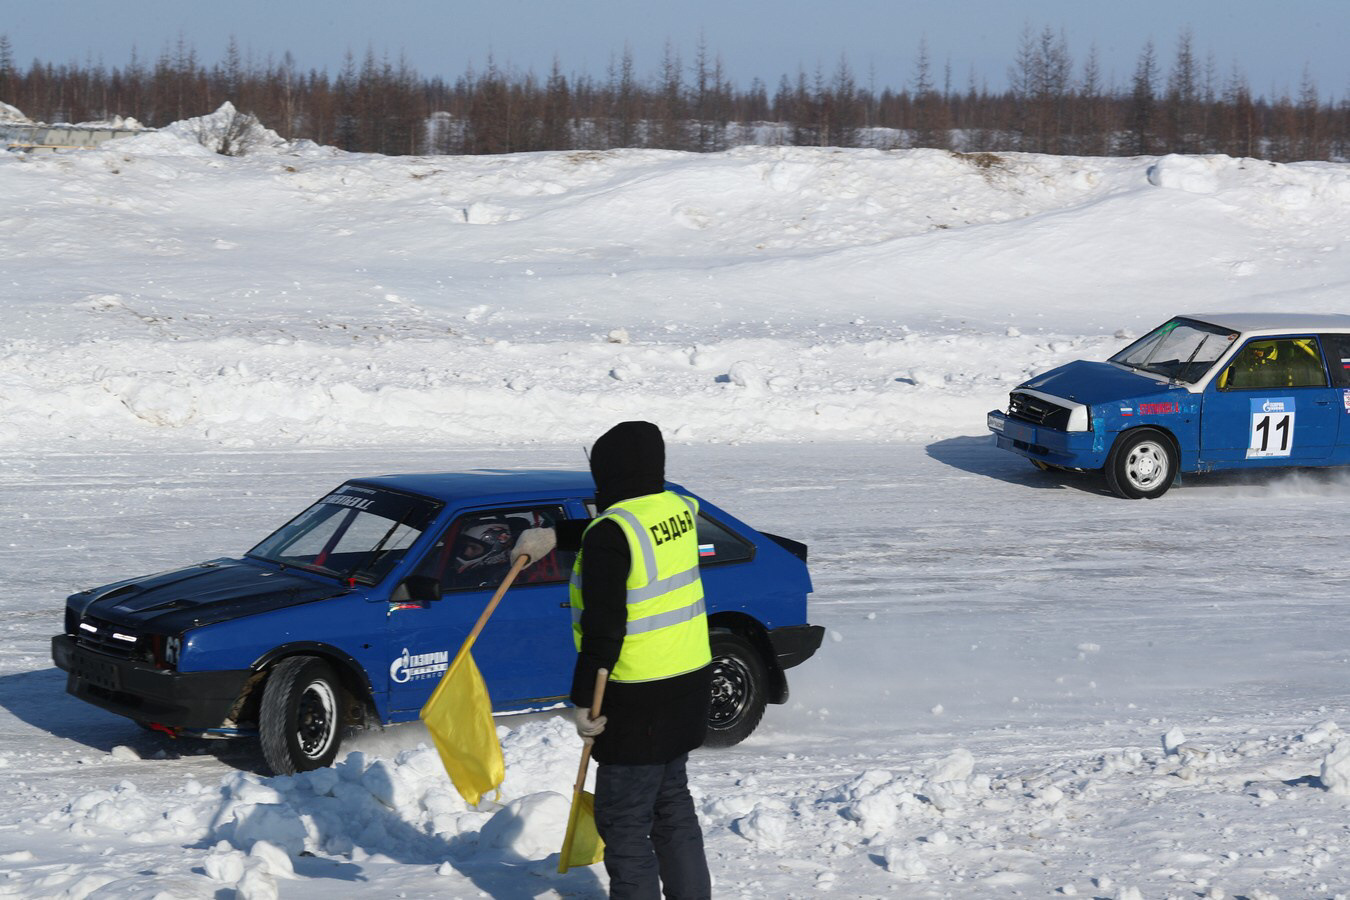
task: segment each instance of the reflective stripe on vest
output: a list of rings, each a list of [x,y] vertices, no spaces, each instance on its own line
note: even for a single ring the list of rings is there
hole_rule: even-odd
[[[625,535],[630,553],[630,570],[626,585],[627,622],[625,639],[611,677],[615,681],[648,681],[671,677],[700,668],[710,662],[705,605],[699,573],[696,501],[668,492],[625,500],[613,505],[589,524],[588,528],[607,519],[614,521]],[[579,650],[581,642],[582,582],[582,555],[578,553],[570,586],[574,640]]]

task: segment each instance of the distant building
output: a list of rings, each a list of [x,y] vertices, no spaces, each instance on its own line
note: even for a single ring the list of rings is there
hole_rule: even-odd
[[[0,145],[12,152],[52,152],[65,149],[80,149],[93,147],[107,140],[143,133],[146,129],[93,125],[53,125],[26,123],[0,122]]]

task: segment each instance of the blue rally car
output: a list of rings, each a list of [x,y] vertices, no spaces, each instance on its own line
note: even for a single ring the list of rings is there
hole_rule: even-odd
[[[1041,469],[1102,470],[1111,491],[1124,498],[1157,498],[1168,490],[1178,473],[1257,467],[1342,465],[1350,463],[1350,316],[1298,314],[1199,314],[1175,317],[1117,353],[1106,362],[1076,361],[1037,376],[1011,391],[1008,411],[991,411],[986,419],[999,447],[1023,455]]]
[[[595,515],[593,482],[587,472],[497,471],[456,474],[399,475],[354,479],[334,489],[239,559],[225,558],[76,593],[67,600],[64,632],[52,638],[53,660],[68,673],[68,693],[156,730],[205,736],[259,736],[266,763],[277,773],[303,771],[332,763],[346,725],[413,721],[508,569],[508,552],[523,529],[534,527],[578,528]],[[815,654],[824,629],[807,623],[807,595],[812,591],[804,544],[757,531],[699,497],[698,536],[714,659],[709,745],[730,747],[754,731],[768,703],[784,703],[789,693],[784,671]],[[565,702],[575,658],[567,586],[574,554],[557,550],[520,573],[472,650],[498,711],[539,709]]]

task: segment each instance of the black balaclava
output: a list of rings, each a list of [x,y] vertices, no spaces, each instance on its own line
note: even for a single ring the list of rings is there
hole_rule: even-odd
[[[654,424],[642,420],[619,423],[597,439],[590,452],[590,467],[597,489],[597,507],[602,511],[617,502],[635,497],[662,492],[665,488],[664,466],[665,456],[664,442],[659,428]]]

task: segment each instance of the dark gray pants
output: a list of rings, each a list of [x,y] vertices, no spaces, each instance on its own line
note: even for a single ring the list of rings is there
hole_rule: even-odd
[[[663,888],[666,900],[708,900],[711,896],[710,878],[704,853],[702,833],[688,788],[686,769],[687,753],[664,765],[632,765],[600,764],[596,772],[595,819],[598,832],[605,843],[604,863],[610,879],[611,900],[660,900]]]

